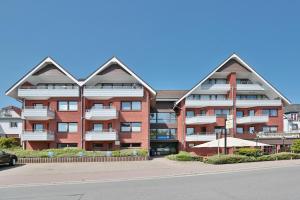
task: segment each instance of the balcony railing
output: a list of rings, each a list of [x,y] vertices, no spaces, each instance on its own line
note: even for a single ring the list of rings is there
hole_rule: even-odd
[[[196,124],[207,124],[216,123],[216,118],[218,118],[214,115],[208,116],[210,115],[199,115],[197,116],[187,116],[186,119],[186,123],[187,125]]]
[[[45,106],[26,106],[22,111],[22,118],[28,120],[45,120],[54,119],[55,115],[55,114],[52,110]]]
[[[238,108],[249,107],[270,106],[281,106],[282,104],[281,100],[274,100],[264,99],[248,100],[238,100],[240,99],[236,100],[236,107]]]
[[[28,131],[23,131],[21,135],[21,140],[24,141],[54,141],[55,137],[54,138],[54,133],[50,131],[46,130],[26,130]]]
[[[48,99],[52,97],[79,97],[79,87],[77,86],[30,86],[23,86],[18,89],[18,96],[23,98],[30,99],[39,99],[43,100],[44,99]]]
[[[115,107],[109,106],[104,106],[100,107],[94,107],[90,109],[86,110],[85,117],[88,120],[106,120],[117,119],[118,117],[118,113]]]
[[[230,84],[202,84],[201,86],[201,90],[208,92],[210,91],[213,92],[226,92],[230,90]]]
[[[103,129],[101,130],[95,130],[87,131],[85,135],[85,140],[88,141],[114,141],[118,140],[118,136],[116,131],[112,129]]]
[[[144,95],[144,91],[142,86],[137,85],[134,85],[130,86],[113,86],[109,87],[105,86],[85,86],[84,89],[83,95],[88,98],[91,99],[109,99],[115,97],[143,97]]]
[[[263,115],[259,116],[255,115],[256,116],[249,116],[241,117],[237,117],[237,124],[252,124],[263,123],[267,123],[269,120],[269,116]]]
[[[205,107],[212,106],[233,106],[233,100],[228,99],[220,100],[201,100],[187,99],[186,102],[186,107],[189,108]]]
[[[237,91],[264,91],[264,89],[261,85],[257,84],[237,84]]]
[[[216,140],[217,135],[215,134],[217,133],[208,133],[204,132],[206,133],[195,133],[186,135],[186,140],[187,142],[192,141],[211,141]]]

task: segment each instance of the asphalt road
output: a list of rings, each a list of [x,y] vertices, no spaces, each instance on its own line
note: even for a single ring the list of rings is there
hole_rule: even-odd
[[[212,199],[231,200],[237,199],[238,200],[257,200],[261,199],[266,200],[298,200],[300,197],[300,166],[287,167],[235,172],[228,172],[222,173],[218,172],[204,175],[199,175],[175,177],[138,180],[128,180],[108,182],[88,183],[82,183],[51,185],[0,188],[0,199],[7,200],[15,199],[30,200],[40,199],[45,200],[75,199],[120,200],[151,200],[155,199],[166,200],[201,199],[208,200]]]

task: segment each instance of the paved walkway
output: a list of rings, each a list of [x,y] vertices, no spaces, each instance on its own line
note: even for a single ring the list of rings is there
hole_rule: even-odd
[[[0,187],[33,185],[46,184],[55,184],[75,182],[89,182],[98,181],[100,182],[133,179],[142,179],[175,176],[180,176],[197,174],[216,173],[220,173],[232,171],[237,171],[261,169],[265,169],[277,167],[300,166],[300,160],[277,161],[250,163],[224,165],[214,165],[204,164],[200,162],[181,162],[171,161],[164,158],[156,158],[150,161],[122,162],[100,163],[59,163],[37,164],[29,164],[12,167],[0,166]]]

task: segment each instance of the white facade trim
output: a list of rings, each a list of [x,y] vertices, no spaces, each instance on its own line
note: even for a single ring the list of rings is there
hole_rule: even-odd
[[[255,75],[268,86],[279,96],[288,104],[291,104],[291,102],[285,97],[276,89],[261,76],[251,67],[245,62],[237,55],[235,54],[233,54],[228,58],[220,65],[207,76],[203,79],[195,86],[183,96],[177,101],[176,100],[175,106],[188,96],[197,88],[201,85],[210,77],[219,70],[222,66],[226,64],[229,60],[234,59],[241,64]]]
[[[113,63],[116,63],[122,67],[122,68],[136,79],[145,87],[154,95],[156,95],[156,93],[154,89],[153,89],[140,78],[132,71],[125,65],[119,60],[115,57],[114,57],[108,61],[92,74],[83,82],[82,81],[81,85],[84,85],[91,79],[99,73],[108,67]]]

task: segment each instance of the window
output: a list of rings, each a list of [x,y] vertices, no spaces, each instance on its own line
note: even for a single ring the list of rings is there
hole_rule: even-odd
[[[140,101],[136,101],[128,102],[130,101],[126,102],[128,101],[124,102],[126,101],[122,102],[121,103],[121,109],[124,111],[128,111],[130,110],[137,111],[141,110],[141,103]]]
[[[223,134],[225,134],[225,127],[215,127],[215,129],[214,129],[216,134],[218,135]]]
[[[244,132],[244,131],[243,127],[238,127],[237,126],[236,131],[238,134],[243,134]]]
[[[16,122],[10,122],[10,128],[17,128],[18,127],[18,123]]]
[[[150,138],[153,140],[163,140],[176,139],[176,129],[172,128],[170,129],[151,129],[150,132]]]
[[[263,115],[273,117],[277,117],[278,115],[277,109],[266,109],[264,110],[263,111]]]
[[[93,106],[94,109],[99,109],[103,108],[103,104],[101,103],[95,103]]]
[[[141,143],[121,143],[121,147],[124,148],[128,148],[133,147],[134,148],[141,147]]]
[[[195,134],[194,128],[186,128],[186,135],[191,135]]]
[[[151,113],[150,116],[150,122],[153,123],[161,123],[165,124],[165,123],[169,124],[176,123],[176,113],[172,112],[168,112],[164,113]]]
[[[33,106],[36,110],[37,109],[43,108],[43,104],[39,103],[35,103],[37,104],[33,104]]]
[[[77,132],[77,123],[72,123],[74,122],[68,123],[61,122],[59,123],[58,124],[58,132],[63,132],[61,133],[68,132]]]
[[[58,104],[58,110],[61,111],[77,111],[78,109],[78,102],[76,101],[59,101]]]
[[[230,114],[230,110],[228,109],[216,109],[215,111],[215,115],[218,116],[226,116]]]
[[[44,125],[43,124],[39,124],[35,123],[37,124],[33,124],[33,128],[35,132],[44,131]]]
[[[103,124],[95,124],[97,123],[93,124],[93,131],[102,131],[103,129]]]
[[[255,127],[254,126],[250,126],[249,129],[249,134],[254,134],[255,132]]]
[[[194,117],[195,114],[194,111],[187,111],[186,113],[186,117]]]
[[[298,124],[292,124],[292,130],[298,130]]]
[[[206,110],[200,110],[200,116],[205,116],[206,114]]]
[[[67,111],[68,109],[68,102],[64,101],[59,101],[58,104],[58,110],[61,111]]]
[[[73,147],[77,147],[77,143],[58,143],[57,146],[59,148]]]
[[[276,133],[277,131],[277,126],[264,126],[263,128],[263,132],[268,133]]]
[[[121,123],[121,132],[141,132],[141,123],[139,122],[123,122],[125,123]]]
[[[255,110],[249,110],[248,115],[249,116],[255,116]]]
[[[243,115],[243,111],[238,111],[236,112],[237,118],[242,117],[243,117],[244,113]]]

